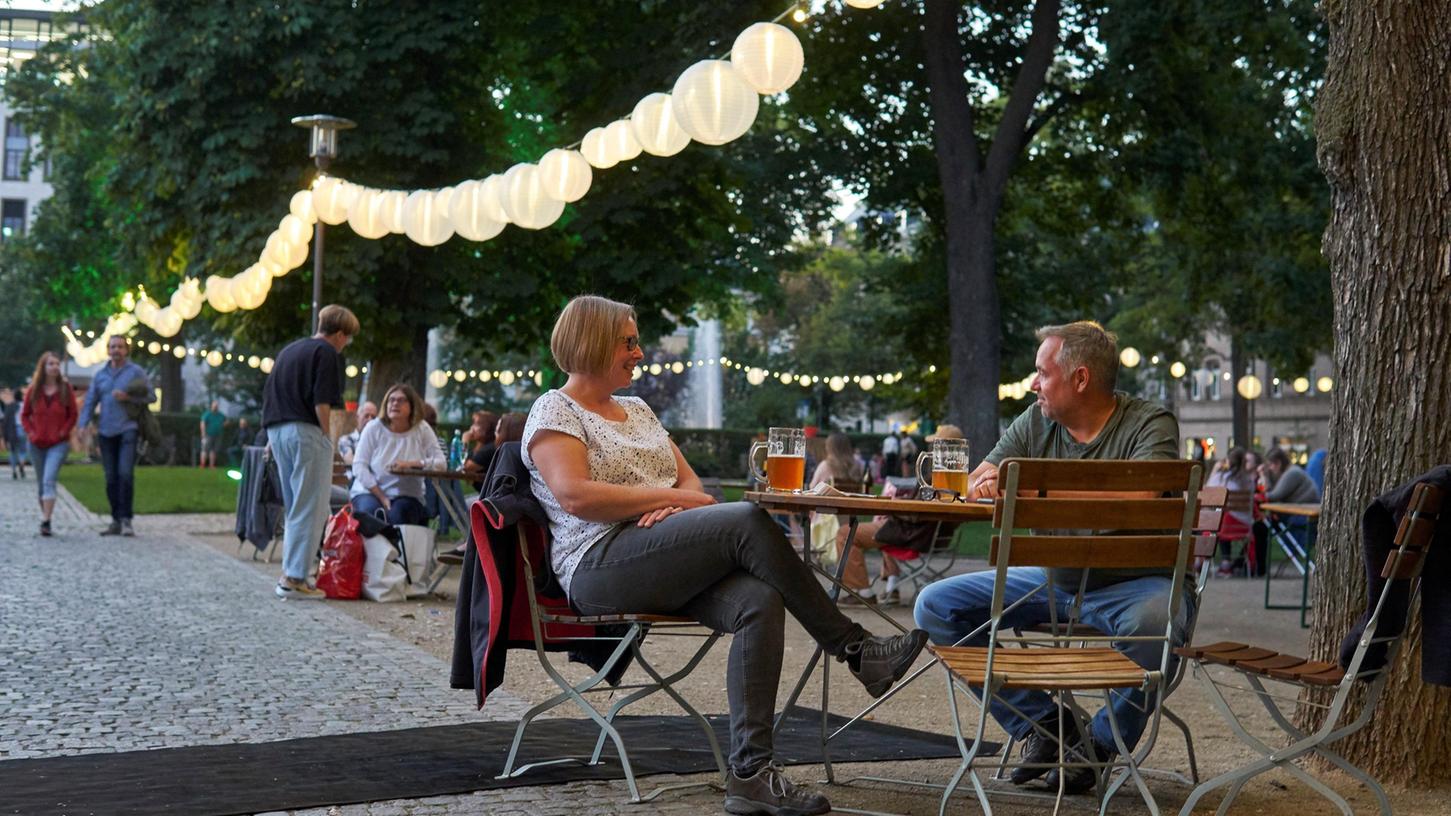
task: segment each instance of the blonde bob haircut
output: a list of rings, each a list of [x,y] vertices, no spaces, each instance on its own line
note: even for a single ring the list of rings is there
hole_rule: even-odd
[[[620,329],[626,321],[637,319],[633,306],[593,295],[582,295],[574,298],[564,307],[556,321],[551,336],[550,347],[553,358],[561,370],[571,374],[597,375],[606,371],[612,361],[616,345],[621,342]]]

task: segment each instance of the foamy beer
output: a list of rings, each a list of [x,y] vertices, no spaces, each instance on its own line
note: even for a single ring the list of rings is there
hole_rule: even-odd
[[[966,495],[968,486],[969,460],[969,449],[967,439],[939,438],[930,441],[930,450],[919,454],[917,462],[917,473],[919,484],[941,490],[951,490],[961,497]],[[924,473],[924,466],[930,462],[931,466],[930,482]]]
[[[804,486],[805,466],[805,432],[799,428],[769,428],[767,442],[754,442],[750,450],[749,465],[753,476],[757,482],[765,482],[771,491],[790,492],[801,492]],[[757,466],[757,453],[762,450],[766,451],[764,474]]]

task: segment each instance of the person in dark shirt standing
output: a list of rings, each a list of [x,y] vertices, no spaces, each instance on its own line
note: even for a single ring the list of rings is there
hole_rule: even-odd
[[[307,581],[328,516],[333,450],[333,443],[328,434],[331,409],[343,407],[343,364],[341,352],[361,329],[355,315],[345,306],[332,304],[319,311],[317,334],[291,343],[279,353],[264,388],[262,424],[268,435],[270,448],[278,466],[285,510],[283,574],[274,592],[279,598],[317,600],[326,596]]]

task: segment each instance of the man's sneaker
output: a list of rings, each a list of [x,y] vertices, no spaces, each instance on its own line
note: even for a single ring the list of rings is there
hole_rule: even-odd
[[[1058,742],[1056,736],[1057,732],[1059,715],[1055,712],[1040,720],[1037,727],[1032,729],[1023,741],[1019,759],[1028,767],[1020,766],[1012,768],[1009,777],[1011,782],[1016,785],[1021,785],[1038,778],[1054,769],[1049,766],[1058,762]],[[1071,747],[1076,741],[1076,729],[1069,727],[1065,732]]]
[[[113,520],[107,527],[100,531],[100,535],[105,536],[116,535],[120,535],[122,531],[121,521]]]
[[[1061,774],[1064,794],[1072,795],[1081,794],[1093,789],[1098,775],[1097,769],[1088,767],[1079,766],[1061,769],[1055,768],[1050,771],[1045,781],[1048,787],[1054,791],[1058,788]],[[1096,739],[1090,739],[1092,757],[1089,761],[1106,762],[1116,756],[1117,752],[1098,743]],[[1081,751],[1075,747],[1065,757],[1065,761],[1086,761]]]
[[[326,598],[325,593],[304,581],[296,582],[291,579],[283,577],[275,587],[275,594],[280,598],[286,600],[322,600]]]
[[[127,519],[120,522],[120,535],[127,537],[134,537],[135,535],[131,520]]]
[[[894,636],[869,636],[847,646],[844,657],[850,669],[873,698],[880,697],[899,679],[907,672],[927,642],[927,633],[919,628],[906,634]]]
[[[727,776],[725,810],[732,814],[768,814],[772,816],[809,816],[827,813],[831,808],[829,801],[823,796],[798,787],[786,777],[781,766],[769,762],[752,776],[742,778],[732,771]]]

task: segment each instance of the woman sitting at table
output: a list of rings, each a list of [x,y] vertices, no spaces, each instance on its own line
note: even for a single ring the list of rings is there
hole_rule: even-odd
[[[550,351],[568,379],[562,388],[542,394],[531,408],[522,443],[522,459],[531,474],[531,488],[550,519],[550,564],[573,605],[584,615],[635,613],[686,615],[715,630],[734,633],[726,675],[731,742],[725,807],[731,813],[823,813],[831,808],[825,797],[796,787],[773,761],[772,728],[784,646],[784,614],[789,610],[827,653],[844,662],[873,696],[880,696],[907,671],[926,641],[922,630],[894,637],[874,637],[838,610],[765,511],[749,503],[715,504],[656,416],[640,398],[612,396],[629,385],[642,357],[633,307],[598,297],[581,295],[566,305],[553,328]]]
[[[469,429],[462,434],[462,441],[469,451],[461,467],[464,472],[481,476],[486,473],[492,461],[496,447],[495,433],[499,418],[494,412],[480,410],[473,412]]]
[[[435,432],[423,419],[423,400],[410,385],[400,384],[390,387],[384,398],[383,415],[364,429],[355,449],[350,499],[356,514],[376,514],[381,510],[389,522],[395,524],[425,524],[426,520],[424,479],[419,476],[397,476],[390,471],[395,468],[444,468],[447,462]]]

